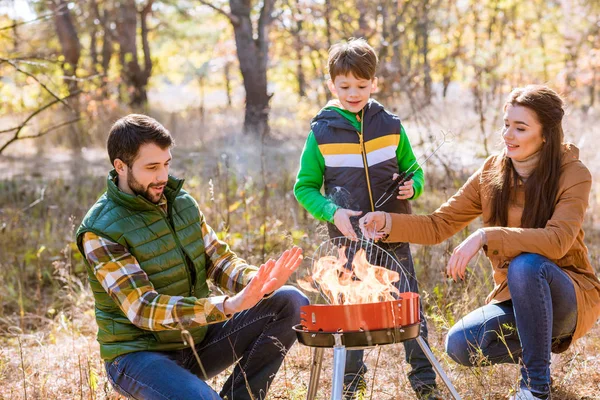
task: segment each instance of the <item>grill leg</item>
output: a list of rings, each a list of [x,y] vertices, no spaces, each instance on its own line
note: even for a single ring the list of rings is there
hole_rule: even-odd
[[[311,365],[309,385],[308,389],[307,400],[314,400],[316,396],[318,383],[320,375],[322,364],[324,348],[315,347],[314,349],[312,362]]]
[[[341,334],[334,334],[335,340],[333,363],[333,374],[332,387],[331,400],[341,400],[342,396],[345,367],[346,355],[346,350],[345,346],[341,342]]]
[[[441,378],[445,385],[448,389],[455,400],[461,400],[460,396],[443,370],[441,366],[427,344],[421,336],[419,336],[415,339],[423,351],[437,373]]]

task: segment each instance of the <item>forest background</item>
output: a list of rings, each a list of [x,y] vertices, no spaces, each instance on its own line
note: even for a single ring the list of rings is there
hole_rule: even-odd
[[[332,44],[350,37],[365,37],[379,54],[379,92],[372,96],[401,117],[417,155],[427,154],[440,142],[442,129],[455,135],[427,162],[425,194],[412,204],[417,213],[431,212],[456,191],[487,156],[499,151],[503,101],[513,87],[544,82],[562,94],[568,105],[564,126],[567,140],[576,144],[595,178],[584,228],[593,266],[600,270],[600,99],[600,2],[596,0],[312,0],[0,0],[0,312],[0,399],[70,398],[102,399],[118,397],[108,384],[95,339],[96,327],[84,265],[73,241],[74,228],[104,189],[109,163],[104,146],[109,127],[116,119],[131,112],[143,112],[161,121],[176,139],[172,174],[186,178],[186,188],[193,194],[214,230],[240,255],[256,265],[293,244],[300,245],[308,256],[299,274],[307,273],[313,251],[324,239],[322,226],[296,204],[292,191],[300,153],[312,118],[331,97],[325,85],[327,52]],[[467,281],[454,284],[442,274],[452,248],[481,224],[478,219],[464,232],[437,246],[412,246],[422,297],[430,327],[430,344],[464,399],[505,399],[518,384],[518,368],[512,365],[467,369],[456,365],[442,352],[445,333],[456,320],[482,303],[492,286],[489,262],[480,256],[470,264]],[[558,399],[600,399],[600,330],[597,326],[567,352],[553,358],[553,396]],[[369,393],[372,399],[410,399],[412,395],[407,379],[402,346],[387,346],[367,351]],[[301,399],[306,396],[311,349],[295,344],[274,383],[269,398]],[[327,354],[318,398],[329,398],[331,354]],[[210,382],[218,389],[226,374],[222,374]]]

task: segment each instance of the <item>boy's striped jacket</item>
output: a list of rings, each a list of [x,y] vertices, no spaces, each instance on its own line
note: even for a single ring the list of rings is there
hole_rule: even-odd
[[[408,200],[398,200],[395,195],[383,206],[376,210],[374,204],[390,184],[393,174],[405,171],[414,163],[415,157],[405,131],[398,117],[386,111],[380,103],[371,99],[362,111],[356,114],[346,110],[334,102],[330,102],[311,122],[311,131],[308,136],[301,158],[300,167],[294,189],[294,194],[301,205],[317,219],[332,222],[334,213],[339,207],[366,212],[373,211],[383,211],[399,213],[411,213],[411,208]],[[422,193],[424,181],[422,168],[413,165],[415,199]],[[341,235],[330,223],[330,235]],[[320,191],[324,185],[324,196]]]

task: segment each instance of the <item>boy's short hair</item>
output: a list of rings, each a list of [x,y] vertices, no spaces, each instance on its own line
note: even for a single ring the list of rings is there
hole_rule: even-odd
[[[328,64],[330,79],[333,80],[340,75],[348,75],[350,72],[356,79],[366,79],[371,80],[375,78],[375,74],[378,61],[378,58],[373,48],[362,38],[356,39],[352,37],[349,41],[337,43],[330,48],[329,53]]]
[[[116,121],[113,125],[110,131],[107,142],[107,148],[111,164],[114,165],[114,159],[121,159],[127,166],[131,167],[138,155],[140,147],[144,144],[148,143],[152,143],[164,149],[174,146],[174,141],[168,130],[164,126],[154,119],[148,116],[139,114],[130,114]]]

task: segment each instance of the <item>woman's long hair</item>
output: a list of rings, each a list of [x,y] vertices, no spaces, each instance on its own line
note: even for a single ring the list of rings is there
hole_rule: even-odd
[[[550,88],[540,85],[530,85],[523,88],[517,88],[511,92],[504,106],[504,111],[509,105],[526,107],[535,113],[542,127],[543,142],[539,163],[524,184],[525,192],[525,199],[524,208],[521,220],[521,228],[543,228],[554,212],[556,198],[558,191],[561,162],[561,151],[564,135],[562,127],[562,119],[564,115],[563,102],[559,95]],[[498,226],[508,226],[508,208],[516,193],[518,185],[520,179],[509,157],[505,153],[494,168],[490,171],[489,178],[491,186],[491,217],[490,224]]]

